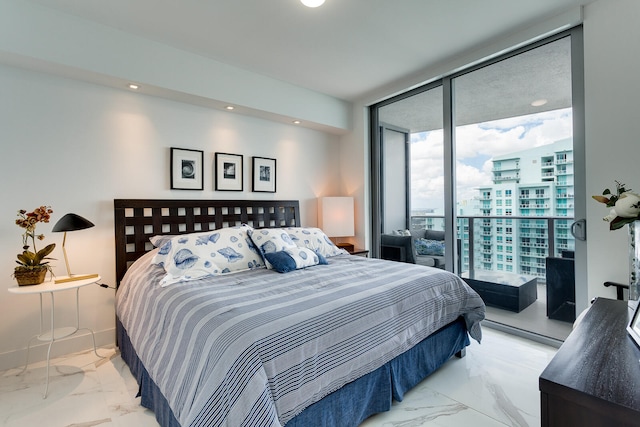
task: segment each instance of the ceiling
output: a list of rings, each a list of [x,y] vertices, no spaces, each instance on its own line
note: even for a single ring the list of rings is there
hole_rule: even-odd
[[[416,74],[434,65],[559,14],[571,8],[589,3],[594,0],[328,0],[320,7],[312,9],[304,6],[297,0],[29,0],[29,1],[228,64],[348,101],[360,100],[380,88]]]
[[[570,38],[564,37],[453,78],[452,83],[454,98],[455,124],[459,126],[533,114],[572,107],[571,50]],[[443,128],[443,101],[442,86],[434,88],[385,105],[379,109],[380,122],[414,132],[428,131]],[[543,101],[543,105],[535,105],[535,101]]]

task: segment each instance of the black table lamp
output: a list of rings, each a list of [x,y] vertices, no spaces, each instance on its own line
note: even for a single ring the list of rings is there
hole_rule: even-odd
[[[89,228],[95,226],[92,222],[74,213],[68,213],[61,218],[55,225],[52,230],[54,232],[64,232],[63,242],[62,246],[67,272],[69,278],[56,279],[54,283],[61,283],[98,277],[98,274],[76,275],[71,274],[67,255],[65,247],[67,231],[75,231]]]

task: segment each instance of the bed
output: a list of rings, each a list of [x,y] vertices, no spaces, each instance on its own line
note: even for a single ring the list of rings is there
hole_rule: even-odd
[[[300,228],[298,201],[118,200],[114,202],[117,276],[116,315],[117,340],[123,359],[140,385],[141,404],[153,410],[162,427],[187,426],[356,426],[372,414],[389,410],[393,399],[402,400],[404,394],[454,355],[462,357],[470,335],[480,342],[480,322],[484,317],[484,304],[478,295],[456,276],[439,269],[334,253],[323,264],[282,273],[259,266],[241,271],[160,286],[169,269],[152,263],[167,245],[157,248],[149,241],[154,235],[176,242],[174,236],[249,228],[250,236],[285,233],[302,249],[309,240],[295,238],[315,229]],[[313,248],[322,262],[319,249]]]

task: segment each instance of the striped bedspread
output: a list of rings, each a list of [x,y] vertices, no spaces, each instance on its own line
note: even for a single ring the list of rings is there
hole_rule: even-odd
[[[160,267],[149,264],[153,251],[132,265],[117,293],[117,313],[140,359],[166,398],[181,426],[282,426],[306,407],[346,384],[376,369],[413,346],[432,333],[460,316],[464,316],[470,335],[479,341],[481,337],[479,321],[484,318],[484,305],[480,297],[455,275],[433,268],[346,255],[329,258],[329,264],[283,274],[264,269],[243,272],[163,287],[157,285],[164,272]]]

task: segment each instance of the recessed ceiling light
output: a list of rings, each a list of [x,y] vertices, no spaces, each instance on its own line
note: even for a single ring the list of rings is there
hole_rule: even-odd
[[[321,6],[325,1],[326,0],[301,0],[302,4],[308,7],[313,8]]]
[[[299,124],[302,122],[299,120],[294,120],[293,123],[295,124]]]
[[[544,99],[540,99],[533,101],[531,104],[532,106],[537,107],[542,106],[548,103],[548,100]]]
[[[135,84],[129,84],[128,87],[133,90],[135,90],[139,89],[139,86]]]
[[[233,106],[229,105],[224,108],[227,110],[233,110],[236,108]]]

